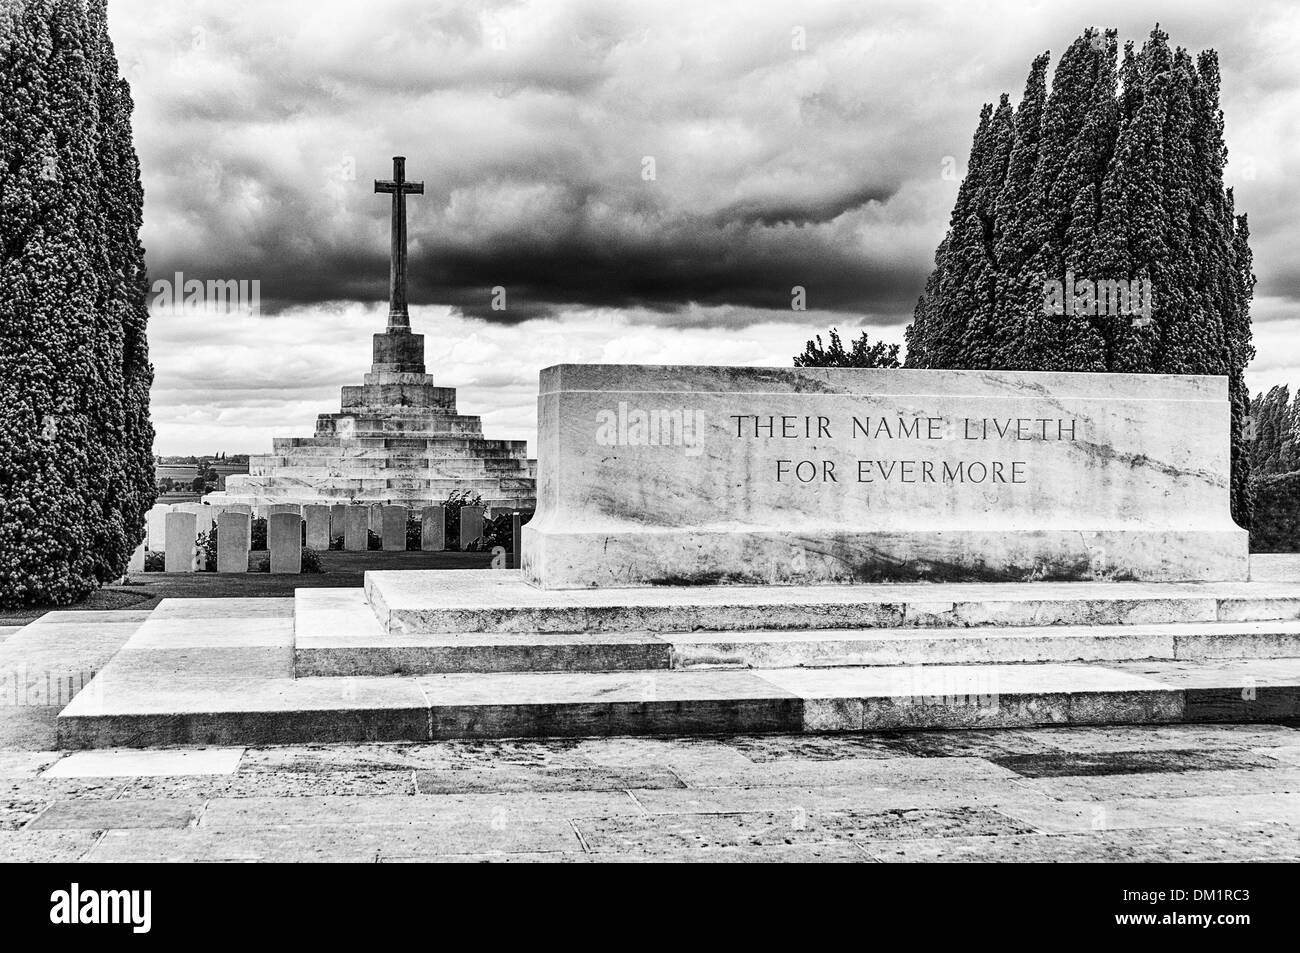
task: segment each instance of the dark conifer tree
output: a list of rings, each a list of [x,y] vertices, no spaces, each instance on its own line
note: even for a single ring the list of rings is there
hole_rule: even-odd
[[[968,175],[959,192],[948,231],[937,252],[935,266],[907,332],[907,366],[1227,375],[1232,417],[1233,515],[1244,526],[1250,519],[1249,455],[1242,426],[1248,406],[1243,372],[1251,357],[1249,306],[1254,282],[1245,216],[1237,216],[1222,177],[1226,158],[1217,56],[1210,50],[1194,60],[1184,49],[1170,49],[1167,35],[1157,27],[1139,51],[1127,43],[1121,61],[1115,31],[1087,30],[1066,49],[1047,88],[1047,54],[1033,60],[1022,101],[1012,117],[985,105],[975,135]],[[1153,294],[1150,318],[1099,313],[1095,303],[1077,312],[1065,287],[1065,314],[1049,314],[1045,308],[1046,282],[1065,280],[1067,272],[1087,281],[1150,281]],[[1010,148],[1000,135],[1010,129]]]
[[[6,4],[0,14],[0,320],[0,604],[68,603],[122,572],[130,549],[139,541],[148,490],[141,491],[138,473],[128,475],[124,463],[152,433],[137,424],[127,431],[128,404],[136,417],[148,418],[147,378],[135,371],[135,392],[126,383],[127,302],[144,306],[143,261],[139,257],[129,290],[123,276],[131,258],[122,222],[134,221],[133,252],[138,254],[139,195],[126,192],[112,166],[135,167],[128,124],[111,108],[115,93],[106,85],[111,55],[100,1],[88,10],[80,0],[33,0],[24,4]],[[134,313],[134,334],[143,338],[143,310]]]

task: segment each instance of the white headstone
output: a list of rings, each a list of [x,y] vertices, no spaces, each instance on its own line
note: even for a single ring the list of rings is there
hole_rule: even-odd
[[[252,531],[252,521],[257,518],[255,508],[252,504],[236,503],[231,504],[226,504],[227,511],[242,514],[248,516],[247,527],[247,546],[251,551]]]
[[[201,503],[190,502],[175,505],[175,511],[194,513],[196,520],[196,534],[203,534],[209,532],[213,524],[213,506]]]
[[[425,506],[421,511],[422,533],[422,550],[439,552],[445,550],[445,509],[442,505]]]
[[[387,551],[405,551],[407,542],[406,531],[408,517],[408,510],[403,506],[384,506],[382,513],[382,550]]]
[[[146,545],[149,550],[155,552],[164,552],[166,548],[166,538],[165,521],[166,515],[172,511],[172,506],[167,504],[155,504],[146,515]]]
[[[218,546],[217,567],[218,573],[243,573],[248,571],[251,527],[251,515],[246,512],[241,512],[232,507],[218,516]]]
[[[195,514],[196,524],[195,529],[196,537],[204,535],[211,531],[213,524],[213,507],[202,503],[189,502],[175,505],[175,511]],[[196,569],[202,570],[206,568],[206,552],[199,547],[196,558]]]
[[[303,508],[303,516],[306,523],[306,547],[321,552],[328,550],[330,545],[330,523],[331,511],[328,505],[307,504]]]
[[[196,519],[194,514],[189,512],[171,512],[165,516],[165,572],[189,573],[195,571],[196,557]]]
[[[344,539],[344,550],[349,551],[366,551],[368,547],[368,507],[359,505],[349,505],[345,512],[343,533]]]
[[[484,523],[484,507],[478,506],[462,506],[460,510],[459,540],[461,551],[469,550],[483,537]]]
[[[270,571],[274,574],[296,574],[301,572],[302,562],[302,517],[292,512],[280,512],[271,514],[268,520],[268,548],[270,552]]]

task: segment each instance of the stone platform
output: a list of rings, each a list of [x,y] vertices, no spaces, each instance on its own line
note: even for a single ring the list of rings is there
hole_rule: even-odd
[[[460,738],[842,731],[1300,719],[1300,581],[1181,584],[979,584],[709,589],[549,592],[526,586],[516,571],[368,573],[365,589],[299,589],[294,599],[165,600],[58,717],[59,740],[66,747],[424,740]]]

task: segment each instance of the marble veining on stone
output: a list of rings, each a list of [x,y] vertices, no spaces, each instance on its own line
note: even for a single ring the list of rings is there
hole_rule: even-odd
[[[564,365],[542,371],[539,402],[538,512],[524,531],[523,566],[530,583],[549,588],[973,581],[1104,580],[1165,581],[1245,580],[1248,537],[1229,516],[1229,416],[1225,378],[1172,375],[850,369]]]

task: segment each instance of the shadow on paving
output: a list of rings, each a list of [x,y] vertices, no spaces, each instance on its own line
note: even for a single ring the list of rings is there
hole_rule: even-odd
[[[80,610],[151,609],[164,598],[234,598],[291,597],[295,589],[312,587],[345,588],[362,586],[365,571],[385,570],[488,569],[493,557],[489,552],[352,552],[331,551],[320,554],[324,573],[315,574],[281,575],[252,572],[244,574],[190,573],[134,573],[127,584],[107,587],[90,595],[77,605],[36,607],[0,613],[0,626],[26,624],[55,609]],[[250,566],[267,556],[264,550],[250,553]]]

